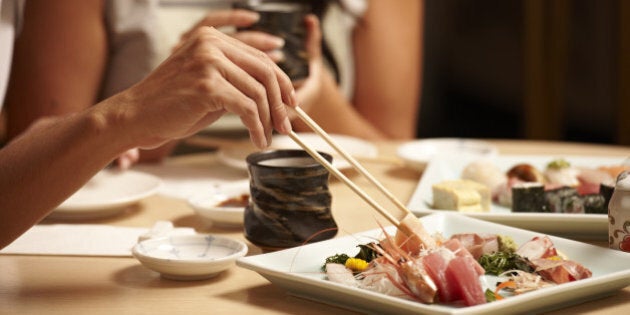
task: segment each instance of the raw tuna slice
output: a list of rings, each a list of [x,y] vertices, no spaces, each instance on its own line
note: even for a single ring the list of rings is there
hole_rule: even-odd
[[[474,258],[470,257],[461,257],[459,256],[452,259],[449,263],[446,270],[446,276],[447,280],[453,288],[457,295],[461,297],[465,305],[470,306],[487,303],[485,297],[477,271],[475,269],[473,262],[475,262]]]
[[[438,293],[439,301],[446,303],[454,301],[460,298],[460,297],[456,295],[452,287],[446,277],[446,270],[448,263],[454,256],[451,252],[445,249],[441,249],[431,253],[423,258],[426,273],[432,278],[438,289]],[[443,252],[447,252],[451,255],[444,258]]]
[[[474,257],[464,246],[458,239],[449,239],[448,241],[444,242],[443,247],[448,249],[452,251],[457,257],[469,257],[471,265],[479,276],[485,274],[485,270],[477,261]]]

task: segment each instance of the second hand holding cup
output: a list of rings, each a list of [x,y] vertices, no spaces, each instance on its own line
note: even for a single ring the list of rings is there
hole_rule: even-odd
[[[307,3],[296,3],[284,1],[240,1],[233,4],[234,8],[246,9],[259,13],[260,17],[259,21],[248,27],[238,28],[239,31],[259,31],[268,33],[283,38],[285,42],[282,51],[284,57],[282,61],[278,62],[278,66],[288,75],[290,79],[294,82],[307,78],[309,74],[309,68],[308,57],[305,46],[307,32],[304,20],[305,16],[310,12],[310,5]]]

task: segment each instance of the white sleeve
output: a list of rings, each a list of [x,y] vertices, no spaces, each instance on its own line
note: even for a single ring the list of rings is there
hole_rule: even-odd
[[[24,6],[24,0],[0,0],[0,108],[2,107],[9,79],[13,52],[13,47],[15,38],[21,25],[21,19]]]

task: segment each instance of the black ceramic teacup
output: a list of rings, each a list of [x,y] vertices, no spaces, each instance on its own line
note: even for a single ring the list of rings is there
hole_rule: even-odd
[[[283,38],[285,42],[282,52],[285,58],[278,63],[279,67],[295,82],[308,77],[309,73],[309,69],[308,58],[305,46],[307,32],[304,20],[305,15],[309,13],[310,9],[310,5],[306,1],[296,2],[278,0],[256,1],[239,1],[234,3],[232,7],[256,11],[260,16],[259,21],[252,25],[244,28],[239,28],[239,30],[252,30],[265,32]]]
[[[302,150],[276,150],[253,153],[246,158],[250,175],[250,204],[245,208],[244,221],[245,237],[254,244],[267,250],[291,247],[332,238],[337,234],[337,226],[332,216],[331,209],[332,198],[328,188],[329,172],[306,152]],[[332,157],[326,153],[321,153],[328,161],[332,162]]]

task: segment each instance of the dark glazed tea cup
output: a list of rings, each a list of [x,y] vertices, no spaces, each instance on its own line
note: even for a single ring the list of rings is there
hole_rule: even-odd
[[[335,236],[337,232],[337,226],[332,216],[331,209],[332,198],[328,188],[329,172],[306,152],[301,150],[276,150],[250,154],[246,159],[250,176],[250,204],[245,208],[244,221],[245,237],[254,244],[266,250],[286,248],[329,239]],[[332,157],[326,153],[321,153],[328,161],[332,161]]]
[[[239,28],[239,30],[249,30],[265,32],[280,37],[284,39],[285,44],[282,50],[284,57],[283,61],[278,62],[278,66],[295,82],[308,77],[309,71],[308,57],[306,52],[305,43],[307,32],[304,20],[305,15],[309,13],[310,9],[310,5],[306,2],[299,3],[287,1],[253,1],[240,1],[233,4],[233,7],[255,11],[260,15],[259,21],[252,25],[244,28]]]

